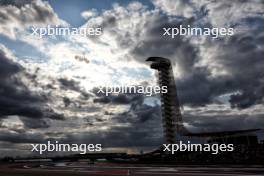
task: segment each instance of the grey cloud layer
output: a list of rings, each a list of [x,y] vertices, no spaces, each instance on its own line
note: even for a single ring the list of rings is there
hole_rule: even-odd
[[[32,128],[43,126],[39,124],[44,123],[41,119],[44,118],[59,119],[63,119],[63,115],[57,114],[51,109],[47,106],[45,106],[45,98],[41,95],[35,93],[28,88],[20,79],[20,73],[25,72],[24,68],[20,65],[11,60],[7,55],[7,50],[2,47],[0,51],[0,70],[1,68],[0,75],[1,73],[0,80],[1,83],[0,88],[1,89],[0,96],[0,118],[6,118],[7,116],[18,115],[16,116],[27,117],[21,119],[27,127]],[[37,121],[32,119],[39,119]]]
[[[153,3],[171,16],[167,16],[156,11],[145,11],[135,12],[129,8],[117,7],[110,11],[103,13],[101,17],[103,19],[98,25],[104,26],[104,33],[114,36],[120,48],[124,48],[128,49],[127,57],[128,61],[132,58],[144,63],[146,57],[155,56],[169,57],[178,68],[178,70],[181,76],[177,81],[180,98],[182,103],[194,106],[204,105],[211,103],[221,95],[229,93],[234,93],[230,99],[231,107],[243,108],[247,108],[253,105],[263,103],[263,75],[261,70],[263,70],[263,24],[264,19],[260,7],[263,7],[263,1],[233,1],[229,3],[221,1],[201,1],[200,5],[194,1],[167,1],[157,1]],[[162,27],[176,27],[182,24],[185,25],[208,27],[214,27],[219,25],[223,27],[234,26],[235,30],[239,29],[233,36],[214,40],[209,37],[187,37],[177,36],[173,39],[162,36],[163,32]],[[215,15],[227,12],[231,15],[224,24],[225,19]],[[129,20],[135,22],[128,31],[121,23],[127,24]],[[226,75],[214,74],[215,69],[218,72],[225,71]],[[201,62],[207,62],[201,66]],[[235,13],[241,14],[239,17]],[[232,12],[235,8],[237,11]],[[242,28],[247,30],[239,30]],[[176,10],[181,8],[181,11]]]

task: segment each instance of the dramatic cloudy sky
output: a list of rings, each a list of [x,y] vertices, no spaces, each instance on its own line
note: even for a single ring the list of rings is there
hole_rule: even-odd
[[[252,128],[263,128],[264,121],[264,0],[258,0],[242,1],[238,0],[228,1],[202,0],[174,0],[114,1],[78,0],[74,1],[66,0],[47,1],[41,0],[0,0],[0,155],[29,155],[29,143],[44,143],[48,140],[56,140],[69,143],[102,143],[103,148],[113,151],[125,151],[129,152],[154,148],[162,143],[162,134],[159,96],[148,97],[141,95],[118,94],[107,97],[96,93],[99,85],[156,85],[155,74],[145,62],[146,57],[159,56],[170,58],[173,64],[179,97],[184,110],[183,117],[186,126],[189,130],[194,132],[247,129]],[[227,36],[214,39],[209,36],[178,36],[173,39],[163,35],[162,27],[176,27],[180,24],[203,27],[233,27],[235,31],[233,36]],[[103,35],[96,37],[72,36],[46,36],[41,39],[36,36],[31,35],[31,26],[45,27],[48,25],[57,25],[74,27],[97,26],[102,27]],[[74,56],[84,54],[89,59],[89,63],[77,61]]]

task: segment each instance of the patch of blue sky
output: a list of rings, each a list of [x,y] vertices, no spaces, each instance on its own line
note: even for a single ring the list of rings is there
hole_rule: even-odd
[[[64,62],[59,65],[59,72],[62,72],[70,70],[74,70],[78,69],[78,66],[77,66],[73,64],[71,63],[73,62],[67,61]]]
[[[121,86],[122,84],[120,81],[120,77],[124,76],[119,72],[116,70],[115,71],[115,72],[112,76],[112,80],[111,81],[114,87],[115,86]]]
[[[150,79],[152,76],[151,71],[145,68],[134,68],[128,67],[124,67],[122,68],[121,68],[123,72],[126,72],[124,73],[128,76],[140,77],[138,76],[143,77],[147,79]]]
[[[68,39],[64,41],[68,43],[72,46],[72,47],[80,50],[80,53],[79,54],[84,56],[89,53],[91,52],[91,50],[88,45],[88,48],[87,45],[82,43],[76,42],[70,39],[68,40]]]
[[[102,59],[92,59],[91,62],[92,64],[99,65],[106,66],[106,64],[104,60]]]
[[[113,4],[117,3],[122,6],[126,6],[128,4],[132,2],[139,2],[148,7],[153,9],[154,7],[150,0],[130,1],[132,0],[105,0],[103,1],[95,0],[48,0],[49,3],[60,18],[68,22],[71,26],[76,27],[78,27],[84,24],[86,20],[85,19],[81,17],[81,13],[86,10],[95,9],[100,13],[105,10],[107,10],[112,9],[113,5]]]
[[[160,100],[161,99],[157,96],[153,96],[149,97],[145,97],[143,104],[150,105],[148,106],[153,106],[153,107],[157,105],[161,106],[159,105],[161,105]]]
[[[43,62],[47,59],[46,55],[33,46],[23,41],[18,40],[14,40],[4,36],[0,34],[0,40],[1,44],[2,44],[13,52],[14,55],[19,59],[30,59],[34,61],[35,62],[39,63]]]
[[[259,29],[263,29],[264,27],[264,14],[263,12],[262,16],[256,17],[246,17],[241,20],[241,23],[247,26],[253,27],[253,26],[258,28]]]

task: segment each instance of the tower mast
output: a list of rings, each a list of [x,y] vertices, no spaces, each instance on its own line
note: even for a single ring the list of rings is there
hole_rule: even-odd
[[[176,136],[176,132],[180,134],[181,134],[186,130],[183,126],[182,118],[180,110],[180,106],[177,93],[175,81],[174,79],[172,66],[170,60],[165,58],[159,57],[151,57],[146,60],[147,61],[153,62],[151,64],[151,68],[157,70],[158,70],[158,82],[160,87],[165,86],[167,86],[168,93],[161,94],[161,107],[163,126],[164,135],[165,143],[170,144],[176,143],[175,142]]]

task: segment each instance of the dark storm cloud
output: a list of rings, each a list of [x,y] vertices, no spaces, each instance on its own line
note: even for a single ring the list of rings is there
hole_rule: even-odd
[[[45,120],[41,119],[34,119],[30,118],[20,117],[20,119],[27,128],[34,129],[48,128],[49,126],[49,125]]]
[[[260,40],[264,35],[262,28],[257,28],[246,33],[238,34],[231,38],[227,43],[223,45],[223,54],[217,57],[220,63],[224,65],[225,67],[231,74],[233,85],[232,90],[237,90],[240,92],[231,96],[230,102],[233,107],[246,108],[256,104],[263,104],[264,92],[264,83],[263,85],[264,77],[264,62],[263,58],[264,54],[264,40]],[[264,24],[264,19],[262,19],[262,24]]]
[[[120,94],[116,95],[102,96],[98,98],[93,99],[94,103],[101,103],[108,104],[106,103],[121,104],[128,104],[134,101],[137,96],[126,94]]]
[[[161,126],[162,122],[161,118],[160,107],[159,105],[149,106],[151,105],[144,104],[144,100],[145,96],[141,94],[136,95],[134,94],[124,94],[112,95],[106,96],[100,93],[99,97],[95,98],[94,101],[96,103],[118,105],[127,105],[129,106],[128,110],[120,113],[111,114],[111,123],[116,124],[129,124],[129,126],[123,127],[114,127],[106,131],[89,135],[85,134],[79,134],[87,141],[92,141],[102,143],[106,147],[135,147],[133,146],[141,147],[139,146],[154,147],[159,146],[162,142],[162,130]],[[72,135],[67,135],[65,140],[69,140],[73,142],[77,140],[77,134]],[[109,111],[104,114],[109,115]]]
[[[191,43],[190,40],[185,37],[178,35],[173,39],[170,37],[163,36],[164,31],[163,28],[172,27],[178,27],[181,25],[185,26],[194,24],[196,18],[176,18],[172,19],[165,15],[156,13],[149,15],[146,21],[142,21],[143,25],[144,24],[142,28],[134,29],[138,31],[132,31],[136,34],[134,35],[127,31],[123,34],[124,31],[119,32],[118,23],[117,25],[116,21],[121,20],[119,16],[109,13],[105,13],[103,16],[103,20],[101,24],[103,29],[109,33],[116,38],[116,41],[120,48],[128,48],[129,46],[131,56],[138,61],[144,63],[147,58],[153,56],[159,56],[171,58],[171,59],[175,65],[175,60],[180,66],[181,69],[187,73],[192,71],[194,63],[199,59],[198,57],[199,48]]]
[[[26,71],[21,66],[15,63],[8,58],[7,57],[5,51],[2,49],[0,52],[0,83],[1,81],[0,87],[1,91],[0,92],[0,118],[5,118],[11,115],[17,115],[21,117],[27,117],[21,119],[26,127],[30,128],[47,127],[47,124],[45,124],[44,120],[32,120],[35,119],[40,119],[47,118],[61,120],[64,118],[63,115],[55,113],[53,110],[45,106],[45,100],[44,96],[38,95],[30,91],[30,89],[22,82],[20,80],[19,76],[23,76],[21,73]]]
[[[63,78],[59,78],[58,81],[60,84],[60,88],[66,90],[70,90],[80,93],[80,97],[79,98],[83,100],[88,100],[92,95],[84,90],[83,87],[80,86],[80,82],[76,81],[72,79]],[[65,96],[63,99],[64,103],[66,103],[65,105],[69,103],[69,102]]]
[[[211,103],[223,94],[234,93],[230,98],[231,106],[237,108],[247,108],[256,104],[262,104],[264,95],[263,88],[263,41],[264,36],[263,31],[263,15],[259,14],[260,1],[242,1],[222,2],[210,1],[197,4],[193,1],[180,1],[174,9],[169,5],[175,3],[171,1],[162,2],[157,0],[155,4],[167,13],[161,13],[145,14],[139,17],[141,20],[142,28],[133,29],[133,32],[125,31],[119,27],[123,19],[120,14],[127,18],[131,17],[130,16],[117,10],[109,11],[102,15],[103,19],[101,23],[103,30],[115,38],[119,48],[129,48],[128,59],[132,58],[142,63],[145,63],[145,59],[151,56],[158,56],[170,58],[175,68],[176,65],[182,76],[176,81],[181,103],[193,106],[203,106]],[[202,44],[195,44],[194,40],[200,38],[181,36],[177,36],[173,39],[168,36],[163,36],[163,27],[179,27],[179,25],[187,26],[212,27],[216,24],[220,25],[226,21],[227,25],[235,26],[235,34],[230,37],[224,37],[213,41],[211,37],[206,38]],[[229,74],[215,77],[212,72],[212,67],[210,63],[207,65],[199,65],[199,62],[207,56],[207,49],[216,48],[211,62],[223,68],[216,71],[227,70]],[[228,13],[233,14],[233,9],[239,8],[238,14],[242,17],[238,17],[234,15],[227,19],[216,18],[223,10],[219,7],[224,7]],[[240,29],[243,28],[249,29],[236,32],[236,28]],[[110,100],[104,98],[102,101],[107,103]],[[182,9],[179,13],[176,9]],[[148,18],[144,19],[145,15]]]
[[[13,143],[42,143],[46,140],[44,140],[44,136],[40,134],[36,133],[20,133],[8,132],[2,131],[0,134],[0,141],[3,141]]]
[[[176,21],[168,23],[167,17],[159,17],[145,26],[146,30],[145,36],[132,51],[132,54],[136,56],[139,60],[151,56],[160,56],[170,58],[173,64],[177,64],[178,65],[183,76],[176,82],[178,88],[179,96],[181,103],[196,106],[201,106],[212,103],[215,99],[217,97],[223,94],[239,91],[243,92],[231,96],[230,102],[232,107],[245,108],[249,107],[255,104],[263,103],[263,98],[264,94],[263,89],[263,71],[262,62],[263,50],[256,48],[263,48],[263,40],[258,39],[264,36],[260,28],[250,32],[245,32],[240,34],[236,34],[226,41],[222,40],[216,41],[212,41],[208,40],[209,45],[220,45],[222,49],[220,50],[219,55],[214,58],[215,61],[223,65],[224,69],[227,69],[232,76],[222,76],[214,78],[210,70],[210,66],[203,66],[197,67],[196,65],[201,59],[199,47],[191,43],[191,39],[187,39],[179,36],[173,39],[164,37],[162,35],[162,27],[177,26],[180,24],[192,24],[193,20],[192,18],[182,20],[180,23]]]
[[[105,97],[96,98],[92,101],[95,103],[101,103],[106,104],[111,102],[111,99],[110,98],[105,96]]]
[[[96,97],[93,100],[94,103],[101,103],[106,104],[110,103],[120,105],[124,105],[133,104],[134,102],[138,102],[143,103],[144,97],[144,95],[142,94],[123,93],[113,94],[109,94],[107,97],[106,94],[102,92],[103,91],[106,92],[107,87],[103,87],[101,92],[101,90],[98,88],[94,88],[90,91],[95,94]]]
[[[88,135],[86,132],[82,133],[78,133],[68,134],[62,139],[63,142],[72,143],[83,143],[84,140],[88,143],[97,143],[102,144],[103,148],[112,147],[158,147],[162,144],[162,140],[161,136],[157,136],[153,135],[154,130],[148,129],[143,130],[138,128],[130,127],[117,127],[119,128],[115,128],[110,131],[106,132],[95,133],[91,132]],[[80,136],[82,140],[80,142]]]
[[[123,94],[119,94],[118,96],[114,97],[113,96],[112,102],[118,104],[127,104],[131,101],[130,100],[128,96]]]
[[[35,116],[38,117],[42,115],[42,113],[35,107],[28,106],[28,104],[32,102],[32,103],[41,101],[41,99],[37,96],[32,95],[28,89],[16,78],[13,76],[16,74],[21,71],[22,71],[22,67],[16,64],[7,58],[3,50],[1,50],[0,55],[0,70],[1,68],[0,74],[1,74],[0,78],[1,84],[0,86],[2,91],[0,93],[0,114],[2,117],[8,115],[17,115],[33,117]]]
[[[263,58],[264,50],[263,52],[264,41],[259,39],[263,36],[263,32],[259,29],[253,31],[237,34],[236,34],[224,42],[218,41],[220,48],[214,57],[214,61],[222,66],[223,69],[227,70],[229,74],[225,76],[212,77],[209,68],[203,67],[204,68],[194,69],[190,76],[185,76],[181,79],[177,81],[179,96],[183,103],[189,103],[193,105],[205,105],[209,103],[218,96],[227,93],[235,93],[230,98],[231,106],[237,108],[247,108],[256,104],[263,104],[264,90],[263,81],[264,77],[263,70],[264,61]],[[215,43],[209,43],[212,45]]]
[[[129,107],[128,111],[122,112],[118,114],[114,114],[107,112],[104,114],[112,116],[111,121],[112,125],[119,124],[120,127],[112,127],[106,131],[94,131],[89,133],[85,132],[67,134],[61,139],[63,142],[74,143],[83,143],[83,141],[91,143],[100,143],[104,148],[111,147],[151,147],[155,148],[161,145],[163,141],[162,136],[162,129],[161,127],[162,123],[159,105],[151,106],[144,104],[144,95],[125,95],[129,97],[129,103],[122,101],[122,103],[125,102]],[[122,124],[126,124],[126,126],[122,126]],[[114,104],[114,102],[108,102]],[[102,99],[105,97],[101,97]],[[103,102],[99,102],[103,104]]]
[[[0,50],[0,78],[2,79],[6,77],[16,73],[22,70],[22,68],[16,64],[11,61],[7,59],[3,50]]]
[[[189,124],[191,124],[191,126],[188,130],[195,132],[207,132],[231,130],[240,130],[245,129],[243,130],[250,129],[262,129],[264,122],[262,119],[264,115],[264,114],[251,115],[247,114],[235,114],[231,115],[231,114],[226,115],[220,112],[217,113],[219,114],[202,115],[192,114],[185,114],[184,121]],[[228,118],[228,123],[227,121]]]
[[[208,71],[210,68],[203,67],[205,68],[194,69],[190,76],[185,76],[181,79],[177,81],[179,96],[182,102],[193,105],[204,105],[209,103],[220,95],[227,93],[235,93],[230,98],[231,107],[242,108],[247,108],[256,104],[263,104],[264,90],[263,82],[264,78],[263,69],[264,69],[263,50],[264,42],[258,40],[263,34],[260,30],[250,33],[236,34],[226,41],[220,44],[219,53],[215,56],[214,60],[223,66],[221,67],[228,71],[228,75],[224,76],[212,77],[210,72]]]
[[[228,75],[225,75],[216,77],[212,77],[208,67],[199,68],[199,72],[195,68],[191,76],[185,77],[177,81],[180,99],[185,103],[190,103],[198,105],[205,105],[209,103],[218,96],[227,93],[234,93],[230,97],[230,103],[233,108],[247,108],[257,104],[263,104],[264,92],[263,79],[264,81],[264,63],[263,56],[264,52],[263,48],[264,44],[264,40],[260,40],[263,38],[264,34],[259,25],[257,27],[253,25],[251,31],[241,32],[236,34],[226,40],[214,41],[208,42],[207,45],[217,45],[220,49],[215,53],[213,62],[217,63],[222,66],[217,71],[227,70]],[[264,22],[263,18],[262,22]]]
[[[151,120],[151,118],[157,118],[161,117],[160,107],[161,109],[161,107],[157,105],[153,107],[153,106],[146,105],[142,105],[140,109],[137,111],[136,112],[137,117],[138,115],[139,123],[143,123],[149,120]]]
[[[113,119],[115,122],[116,123],[129,123],[134,126],[137,126],[137,124],[143,124],[148,123],[155,120],[156,122],[153,127],[154,128],[158,127],[161,122],[161,113],[160,109],[161,107],[159,105],[151,106],[144,104],[137,104],[135,107],[135,103],[132,105],[131,105],[129,110],[125,112],[119,114],[113,117]]]
[[[113,118],[115,121],[115,123],[143,123],[148,121],[149,120],[160,118],[161,114],[160,111],[160,107],[159,105],[151,106],[143,103],[145,98],[144,95],[138,94],[140,95],[135,95],[127,94],[129,95],[123,94],[121,94],[113,98],[115,101],[111,101],[111,103],[116,104],[124,104],[129,105],[129,107],[128,111],[123,112],[113,117]],[[127,98],[125,101],[121,98],[121,103],[119,99],[116,103],[116,100],[114,99],[118,97],[123,97],[126,96]]]
[[[174,66],[176,64],[179,66],[180,70],[186,77],[185,79],[189,81],[193,84],[192,80],[195,80],[195,76],[200,77],[201,81],[209,82],[206,76],[209,74],[207,68],[195,68],[195,64],[199,61],[199,47],[191,43],[190,39],[182,36],[177,36],[173,39],[170,37],[164,37],[163,34],[164,33],[163,28],[166,27],[179,27],[180,25],[184,25],[193,24],[195,20],[194,18],[176,18],[172,20],[168,16],[160,14],[154,14],[148,17],[147,21],[144,22],[144,26],[142,30],[138,32],[138,36],[133,36],[130,34],[123,36],[117,32],[119,30],[114,30],[115,23],[113,23],[113,15],[110,19],[106,17],[102,23],[105,26],[104,31],[108,31],[114,36],[116,36],[119,47],[134,46],[130,50],[130,55],[135,59],[140,62],[146,64],[145,60],[149,57],[154,56],[158,56],[170,58]],[[188,103],[194,105],[200,105],[200,103],[206,104],[211,101],[211,96],[207,94],[208,92],[203,93],[203,90],[199,90],[204,94],[195,93],[193,90],[186,93],[186,96],[180,96],[184,98],[181,102]],[[201,85],[194,84],[197,86],[203,88],[204,84],[198,81],[195,82]],[[184,82],[184,84],[182,87],[192,86],[188,82]],[[135,41],[135,43],[132,44],[131,45],[131,41]],[[208,85],[204,86],[208,87]],[[195,99],[189,98],[191,97]]]
[[[160,56],[170,58],[173,63],[179,64],[181,69],[186,73],[188,73],[192,71],[194,63],[199,59],[198,52],[198,47],[192,44],[189,39],[182,36],[178,35],[173,39],[167,36],[163,36],[164,31],[163,28],[174,27],[178,27],[181,25],[193,24],[194,20],[193,18],[181,19],[169,20],[169,17],[163,15],[159,15],[154,18],[151,18],[144,26],[145,30],[142,36],[145,36],[139,40],[137,45],[133,49],[132,47],[131,53],[135,58],[141,62],[145,62],[146,58],[153,56]]]
[[[67,97],[63,97],[63,101],[66,108],[67,107],[72,103],[70,99]]]
[[[66,89],[68,89],[76,91],[80,91],[79,82],[76,81],[71,79],[61,78],[57,80],[60,82],[61,85],[61,88]]]
[[[5,6],[9,5],[13,5],[19,7],[24,6],[26,4],[31,4],[29,3],[33,2],[33,0],[1,0],[0,3],[0,5]]]
[[[145,33],[144,37],[131,51],[132,55],[136,58],[141,62],[145,62],[145,59],[151,56],[159,56],[163,57],[168,58],[172,61],[173,66],[177,65],[181,72],[184,76],[178,80],[176,84],[178,88],[180,102],[184,104],[188,104],[194,106],[199,106],[211,103],[212,99],[223,92],[214,92],[216,86],[211,84],[208,78],[210,74],[209,70],[205,67],[196,68],[195,65],[200,59],[199,51],[199,47],[193,44],[190,39],[183,36],[177,36],[173,39],[170,37],[164,37],[163,34],[164,33],[163,28],[166,27],[179,27],[180,24],[185,26],[194,24],[194,18],[176,19],[172,21],[166,16],[159,16],[148,22],[145,27]]]

